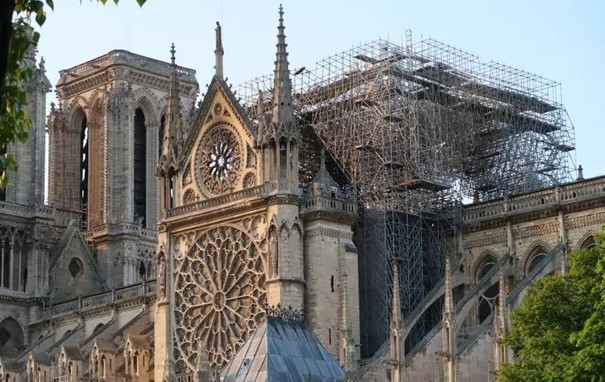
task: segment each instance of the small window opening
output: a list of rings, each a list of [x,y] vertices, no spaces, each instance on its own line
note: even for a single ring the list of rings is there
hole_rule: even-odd
[[[332,292],[334,292],[334,276],[332,275],[330,279],[331,291]]]

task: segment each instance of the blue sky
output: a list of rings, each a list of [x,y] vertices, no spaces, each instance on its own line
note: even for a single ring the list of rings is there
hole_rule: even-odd
[[[477,55],[484,61],[497,61],[562,83],[563,102],[576,129],[576,162],[583,165],[587,177],[605,173],[599,158],[605,135],[601,113],[605,108],[605,101],[601,93],[605,88],[605,23],[605,1],[593,0],[509,0],[505,1],[471,0],[371,0],[284,0],[285,20],[291,67],[312,67],[315,61],[379,37],[388,37],[394,41],[403,41],[406,29],[412,29],[415,39],[430,37]],[[117,7],[112,4],[102,5],[87,0],[55,1],[55,11],[50,13],[43,28],[39,52],[45,59],[48,76],[53,84],[57,82],[59,70],[71,67],[115,49],[125,49],[154,58],[169,60],[170,43],[176,43],[177,64],[196,69],[202,92],[213,74],[214,25],[217,20],[222,22],[225,53],[225,74],[231,83],[238,84],[262,74],[270,73],[273,68],[278,1],[270,0],[150,0],[140,9],[134,0],[122,0]]]

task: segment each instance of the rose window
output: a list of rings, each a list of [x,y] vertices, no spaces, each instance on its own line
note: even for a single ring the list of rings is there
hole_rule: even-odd
[[[227,178],[228,173],[233,169],[233,163],[234,159],[233,152],[233,148],[229,146],[228,142],[221,141],[216,144],[213,151],[210,155],[210,159],[208,165],[210,171],[210,175],[216,180],[221,181]]]
[[[175,305],[177,360],[177,373],[194,371],[197,363],[197,350],[202,340],[202,347],[208,350],[210,364],[214,370],[223,366],[232,358],[252,331],[264,318],[265,313],[263,307],[266,301],[264,264],[261,250],[249,235],[242,230],[232,227],[219,227],[210,230],[199,238],[187,255],[177,262],[177,272],[175,276]]]
[[[207,134],[202,138],[202,142],[197,154],[197,161],[196,165],[198,173],[198,185],[212,195],[218,195],[226,193],[235,188],[240,176],[241,162],[241,150],[239,142],[236,136],[230,128],[226,125],[219,125],[211,128]]]

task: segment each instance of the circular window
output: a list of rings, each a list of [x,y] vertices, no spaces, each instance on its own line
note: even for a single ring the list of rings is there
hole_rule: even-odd
[[[197,152],[196,163],[198,185],[209,194],[214,196],[223,194],[228,192],[234,188],[239,179],[242,165],[242,151],[237,137],[228,124],[222,124],[211,127],[203,138]]]

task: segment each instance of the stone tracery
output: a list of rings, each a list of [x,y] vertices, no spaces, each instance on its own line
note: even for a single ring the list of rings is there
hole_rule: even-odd
[[[236,135],[228,125],[224,124],[219,124],[210,128],[203,138],[200,146],[197,151],[196,162],[198,187],[203,190],[214,196],[223,194],[231,190],[240,178],[241,169],[243,164],[242,155],[242,148]]]
[[[264,239],[234,226],[224,226],[211,229],[202,234],[184,256],[177,257],[175,284],[176,350],[176,365],[177,373],[195,369],[196,361],[196,350],[199,346],[199,341],[203,341],[209,354],[209,361],[212,368],[221,367],[231,358],[243,343],[250,333],[265,316],[264,306],[266,302],[265,281],[265,260]]]

